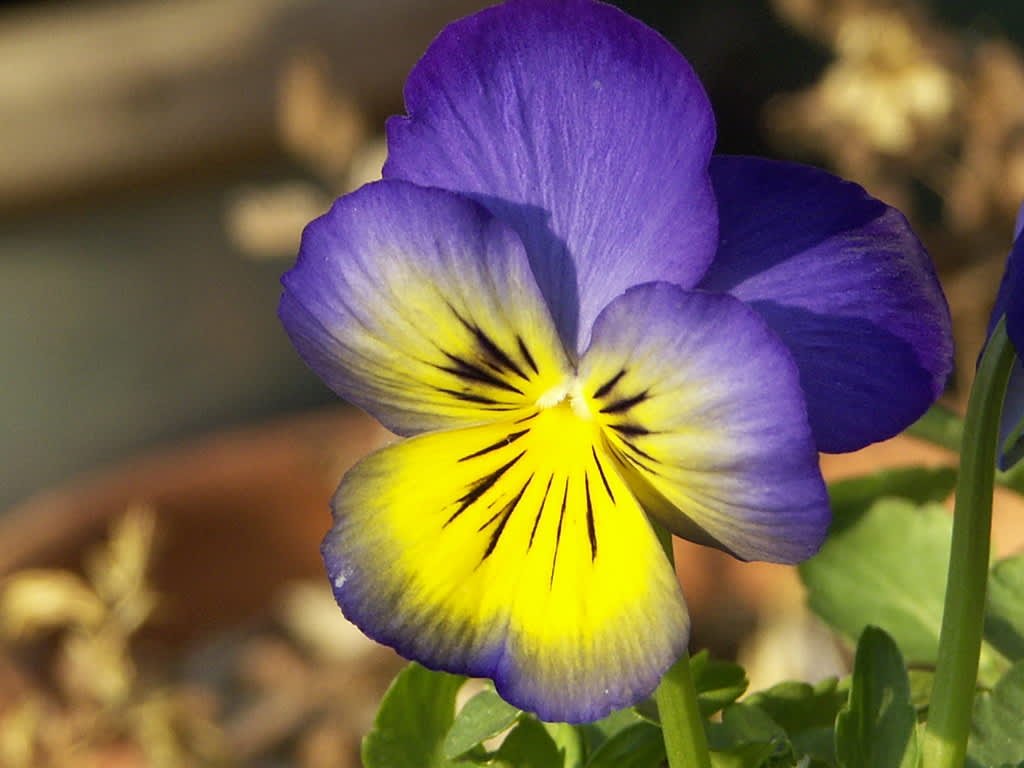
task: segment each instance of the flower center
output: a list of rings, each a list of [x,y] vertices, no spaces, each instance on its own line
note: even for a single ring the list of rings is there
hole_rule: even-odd
[[[547,390],[537,399],[536,404],[540,409],[545,410],[567,403],[571,410],[578,418],[588,422],[593,421],[594,415],[589,407],[582,383],[574,376],[568,376],[555,386]]]

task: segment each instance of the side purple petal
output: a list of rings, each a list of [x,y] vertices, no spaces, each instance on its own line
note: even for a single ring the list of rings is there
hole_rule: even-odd
[[[1015,228],[1015,241],[1009,255],[989,325],[990,336],[1001,316],[1006,315],[1006,330],[1019,358],[1024,357],[1024,232],[1024,205],[1019,212]],[[1024,457],[1024,437],[1014,440],[1012,444],[1006,444],[1017,426],[1024,418],[1024,367],[1018,359],[1011,373],[1001,419],[999,468],[1006,471]]]
[[[819,450],[844,453],[893,436],[917,420],[941,393],[952,367],[952,341],[949,311],[929,257],[901,213],[866,194],[862,188],[814,168],[754,158],[715,157],[710,168],[719,203],[721,240],[717,257],[699,287],[711,291],[728,292],[755,308],[788,346],[800,370],[800,380],[806,396],[810,421]]]
[[[1024,418],[1024,367],[1018,358],[1012,369],[1003,406],[1000,428],[1000,449],[998,459],[999,470],[1007,471],[1019,462],[1024,456],[1024,436],[1019,436],[1010,442],[1013,433],[1017,426]]]
[[[1022,205],[1015,226],[1015,241],[1008,257],[1006,267],[999,288],[989,325],[989,336],[1000,318],[1005,314],[1007,319],[1007,331],[1017,350],[1024,350],[1024,232],[1024,207]]]
[[[693,287],[712,259],[717,236],[716,207],[706,169],[714,141],[713,114],[700,82],[684,57],[655,32],[611,6],[586,0],[511,0],[450,25],[439,35],[410,75],[404,92],[409,117],[393,117],[387,125],[389,154],[383,175],[456,191],[480,201],[519,233],[527,248],[531,266],[568,349],[578,351],[585,346],[593,319],[611,299],[636,283],[661,279]]]
[[[814,555],[826,536],[830,513],[797,369],[786,347],[755,312],[731,296],[682,289],[666,282],[635,286],[608,305],[595,324],[592,344],[580,362],[580,378],[620,469],[645,508],[675,535],[725,550],[743,559],[795,563]]]
[[[279,310],[281,321],[304,361],[337,393],[370,413],[395,433],[406,434],[491,421],[529,405],[567,373],[569,366],[517,235],[473,201],[443,190],[423,188],[404,181],[380,181],[339,199],[328,213],[306,226],[296,265],[281,278],[284,287]]]

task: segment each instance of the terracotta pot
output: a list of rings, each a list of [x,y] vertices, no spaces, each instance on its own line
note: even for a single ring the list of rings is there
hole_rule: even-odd
[[[342,475],[355,461],[387,440],[387,433],[362,412],[340,407],[198,439],[82,478],[62,488],[40,494],[9,510],[0,521],[0,576],[22,567],[78,566],[84,553],[104,538],[112,521],[134,503],[149,504],[157,513],[157,540],[150,574],[164,601],[146,637],[175,645],[189,643],[200,635],[263,615],[279,586],[291,580],[324,578],[318,543],[330,525],[328,502]]]

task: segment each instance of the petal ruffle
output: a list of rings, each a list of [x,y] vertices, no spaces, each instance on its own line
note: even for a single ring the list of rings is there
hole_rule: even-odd
[[[830,513],[796,368],[786,348],[756,313],[731,296],[684,290],[668,283],[653,283],[633,288],[611,303],[595,322],[592,344],[581,360],[579,376],[589,409],[604,427],[610,450],[629,471],[626,478],[645,507],[677,535],[724,549],[743,559],[793,563],[810,557],[824,541]]]
[[[715,206],[706,168],[714,140],[714,118],[701,84],[684,58],[658,34],[611,6],[586,0],[512,0],[447,26],[409,76],[404,93],[409,117],[393,117],[387,125],[389,153],[384,175],[456,191],[478,200],[517,231],[525,244],[536,277],[567,347],[574,351],[585,346],[593,319],[611,299],[632,285],[653,280],[668,280],[692,287],[712,259],[717,236]]]
[[[368,635],[431,668],[493,678],[502,697],[551,721],[591,721],[651,694],[664,672],[686,648],[689,621],[677,580],[646,517],[609,460],[595,448],[595,425],[581,419],[564,403],[517,420],[415,437],[371,455],[348,473],[333,501],[335,523],[322,550],[337,600],[346,616]]]
[[[895,435],[921,416],[940,394],[953,364],[949,310],[928,256],[900,213],[867,195],[860,187],[809,167],[752,158],[715,157],[710,168],[719,203],[721,240],[717,257],[699,288],[733,294],[757,310],[788,346],[798,366],[817,445],[824,452],[846,452]]]
[[[529,406],[566,376],[569,365],[516,234],[474,202],[451,193],[398,181],[375,182],[337,201],[331,210],[305,228],[297,265],[285,275],[279,316],[304,361],[334,390],[400,434],[485,422]]]

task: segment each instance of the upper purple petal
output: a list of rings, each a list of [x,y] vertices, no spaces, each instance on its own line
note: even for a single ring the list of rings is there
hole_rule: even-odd
[[[447,26],[409,75],[405,90],[408,117],[393,117],[387,125],[389,154],[383,175],[460,192],[479,201],[520,233],[536,277],[567,348],[578,351],[585,346],[593,320],[611,299],[634,284],[663,278],[690,288],[699,280],[713,256],[717,230],[714,198],[706,170],[714,139],[714,120],[705,92],[687,61],[660,35],[611,6],[585,0],[513,0]]]
[[[929,257],[901,213],[869,196],[862,188],[814,168],[754,158],[715,157],[710,167],[719,205],[721,239],[717,257],[699,287],[732,294],[751,305],[787,344],[798,366],[810,420],[819,451],[848,452],[895,435],[919,418],[941,393],[952,366],[952,341],[949,311]]]

